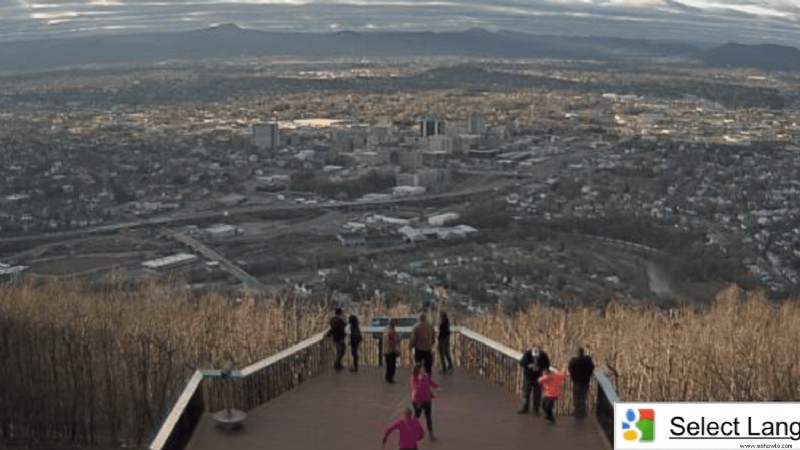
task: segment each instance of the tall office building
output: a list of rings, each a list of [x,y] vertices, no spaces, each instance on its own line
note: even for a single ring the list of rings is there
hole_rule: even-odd
[[[478,112],[471,111],[468,116],[467,127],[467,134],[474,135],[483,135],[486,131],[486,124],[484,119]]]
[[[253,125],[253,142],[254,146],[261,150],[277,148],[280,143],[279,127],[277,122],[267,122]]]
[[[420,137],[426,137],[440,135],[445,135],[445,122],[441,120],[429,119],[425,119],[420,121]]]

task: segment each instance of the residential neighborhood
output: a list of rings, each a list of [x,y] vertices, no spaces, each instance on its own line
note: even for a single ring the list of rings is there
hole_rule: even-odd
[[[337,61],[311,71],[262,63],[254,77],[252,65],[187,69],[176,66],[117,72],[56,73],[29,80],[0,78],[0,141],[4,163],[0,169],[0,257],[3,279],[47,279],[77,276],[98,282],[123,272],[129,280],[184,274],[197,289],[298,290],[304,294],[350,300],[412,292],[423,301],[455,300],[467,308],[518,307],[531,301],[596,303],[633,298],[665,303],[704,298],[728,283],[767,288],[775,296],[797,293],[800,279],[800,157],[800,102],[789,88],[793,76],[742,70],[715,74],[713,90],[702,79],[707,68],[688,81],[681,70],[639,74],[533,63],[507,64],[500,76],[479,62],[426,61],[419,66],[377,62],[364,77],[365,64]],[[515,75],[515,84],[492,85],[492,77]],[[447,89],[442,86],[464,74],[468,80]],[[657,79],[673,80],[666,89],[653,88]],[[213,82],[223,83],[207,91],[198,88]]]

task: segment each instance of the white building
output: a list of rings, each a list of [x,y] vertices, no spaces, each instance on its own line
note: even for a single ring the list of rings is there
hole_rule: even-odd
[[[428,218],[428,224],[435,226],[442,226],[448,223],[459,219],[460,215],[456,213],[445,213],[437,215],[432,216]]]
[[[16,265],[18,266],[11,266],[7,264],[0,263],[0,280],[5,281],[14,281],[20,279],[24,271],[28,269],[28,266]]]
[[[209,239],[214,240],[221,240],[236,236],[240,230],[233,225],[223,224],[219,224],[208,227],[202,230],[203,234]]]
[[[397,186],[393,188],[393,195],[397,197],[402,197],[425,194],[426,188],[423,186],[409,186],[405,185],[403,186]]]
[[[154,270],[167,270],[187,265],[199,260],[199,257],[193,254],[187,253],[179,253],[169,256],[145,261],[140,264],[147,269]]]

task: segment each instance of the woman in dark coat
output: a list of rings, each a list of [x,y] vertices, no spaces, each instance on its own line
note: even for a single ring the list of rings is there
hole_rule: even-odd
[[[449,319],[446,311],[442,310],[440,313],[440,321],[438,329],[438,351],[441,359],[442,371],[445,372],[453,369],[452,357],[450,350],[450,333],[451,335]]]
[[[359,356],[358,353],[359,347],[362,340],[362,336],[358,320],[355,315],[350,315],[348,320],[350,328],[350,346],[353,364],[349,371],[354,372],[358,371]]]

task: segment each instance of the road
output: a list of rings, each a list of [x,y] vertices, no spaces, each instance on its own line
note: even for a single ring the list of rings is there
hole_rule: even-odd
[[[164,229],[167,235],[181,243],[189,247],[206,258],[213,261],[217,261],[223,269],[229,272],[241,281],[247,287],[264,290],[268,290],[262,283],[235,264],[230,261],[226,258],[212,249],[196,239],[172,229]]]
[[[218,210],[167,215],[145,219],[117,223],[76,230],[0,238],[0,243],[24,242],[35,240],[48,240],[74,238],[88,235],[110,233],[121,230],[149,226],[163,226],[175,223],[197,221],[212,219],[227,219],[238,215],[263,213],[273,211],[297,211],[327,209],[336,209],[358,207],[380,206],[394,204],[412,203],[470,196],[492,191],[499,187],[492,184],[451,192],[381,200],[360,202],[356,201],[329,203],[303,204],[288,203],[275,205],[252,205]]]

